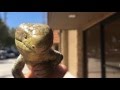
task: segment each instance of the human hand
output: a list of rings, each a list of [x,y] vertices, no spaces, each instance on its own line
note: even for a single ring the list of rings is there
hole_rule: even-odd
[[[67,69],[65,65],[61,64],[59,64],[53,71],[49,76],[48,78],[63,78],[67,71]],[[25,78],[35,78],[33,74],[35,73],[31,71],[29,71],[28,74],[25,75]]]

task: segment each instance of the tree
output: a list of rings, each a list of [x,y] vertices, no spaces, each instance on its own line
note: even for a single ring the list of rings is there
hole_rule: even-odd
[[[15,46],[15,29],[13,28],[9,30],[9,35],[6,40],[7,42],[6,41],[6,46]]]
[[[3,22],[1,18],[0,19],[0,44],[3,46],[5,46],[6,40],[9,36],[8,29],[9,31],[9,29],[5,23]]]
[[[11,28],[9,31],[10,36],[15,39],[15,30],[16,32],[15,28]]]

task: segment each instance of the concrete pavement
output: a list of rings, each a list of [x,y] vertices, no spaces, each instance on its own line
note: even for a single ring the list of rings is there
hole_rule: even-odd
[[[12,73],[11,75],[11,70],[15,61],[16,61],[16,58],[11,59],[1,60],[0,61],[0,78],[13,78]],[[69,72],[67,72],[64,77],[65,78],[76,78],[69,73]],[[23,73],[27,73],[28,71],[28,67],[27,69],[26,65],[23,71]]]

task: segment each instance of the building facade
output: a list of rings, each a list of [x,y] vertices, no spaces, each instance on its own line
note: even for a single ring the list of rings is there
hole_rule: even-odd
[[[104,77],[120,77],[120,64],[119,41],[120,43],[119,35],[120,29],[119,31],[120,25],[119,19],[120,17],[120,13],[114,12],[48,12],[48,24],[54,31],[55,29],[60,30],[59,34],[60,38],[59,49],[64,56],[64,59],[62,63],[66,65],[68,69],[69,72],[76,77],[80,78],[87,77],[93,77],[97,78]],[[109,57],[114,56],[111,58]]]

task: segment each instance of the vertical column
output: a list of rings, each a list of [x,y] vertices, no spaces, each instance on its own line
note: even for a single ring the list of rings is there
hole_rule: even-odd
[[[77,71],[77,77],[82,78],[83,78],[83,71],[84,69],[83,65],[84,67],[83,58],[83,34],[81,30],[78,30],[77,33],[77,43],[78,41],[77,46],[77,52],[78,58]]]
[[[60,40],[61,38],[60,42],[61,52],[63,55],[64,56],[63,60],[63,64],[65,64],[68,68],[68,31],[66,30],[61,30],[61,35],[59,36],[61,36]]]
[[[77,48],[77,30],[69,30],[68,33],[68,47],[69,51],[68,56],[68,65],[69,65],[68,69],[71,74],[76,77],[77,77],[77,70],[78,66],[77,65],[78,61]]]
[[[105,39],[104,30],[104,26],[105,25],[101,24],[100,35],[100,42],[101,46],[100,44],[101,52],[100,50],[101,56],[101,71],[102,69],[101,74],[102,78],[105,78],[106,76],[105,62]]]

